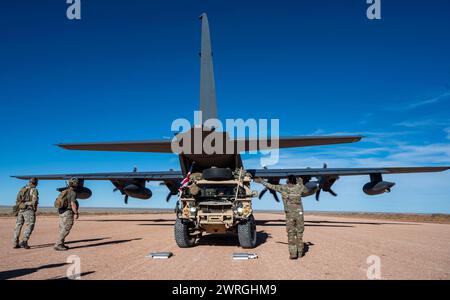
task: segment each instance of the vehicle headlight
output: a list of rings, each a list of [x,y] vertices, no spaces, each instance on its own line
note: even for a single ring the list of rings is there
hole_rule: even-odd
[[[191,207],[190,210],[191,213],[196,213],[197,210],[196,207]]]
[[[243,211],[243,208],[242,207],[238,207],[237,209],[237,213],[240,215],[242,215]]]

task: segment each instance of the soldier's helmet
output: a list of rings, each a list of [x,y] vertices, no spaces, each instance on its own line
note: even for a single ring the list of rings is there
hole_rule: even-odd
[[[32,185],[37,186],[38,184],[38,179],[34,177],[32,178],[30,178],[29,183]]]
[[[78,178],[73,178],[69,179],[68,183],[70,187],[77,187],[79,185],[79,181]]]

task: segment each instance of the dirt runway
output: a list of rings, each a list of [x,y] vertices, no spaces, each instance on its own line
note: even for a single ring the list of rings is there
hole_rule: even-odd
[[[51,279],[64,278],[71,264],[67,264],[67,258],[73,254],[80,258],[82,279],[312,279],[367,279],[367,269],[374,261],[367,262],[368,256],[375,255],[380,258],[380,273],[382,279],[450,279],[450,224],[412,223],[323,216],[306,215],[306,224],[304,240],[307,244],[307,252],[301,260],[295,261],[288,260],[287,240],[283,214],[257,213],[258,245],[256,249],[244,250],[238,247],[237,237],[206,235],[200,241],[197,247],[182,250],[176,246],[173,235],[174,216],[170,214],[93,215],[80,217],[68,238],[69,252],[55,252],[52,247],[56,237],[58,220],[56,216],[39,216],[30,243],[32,250],[12,249],[12,232],[15,222],[13,217],[0,217],[0,279]],[[235,261],[231,259],[233,252],[253,252],[258,254],[259,259],[246,261]],[[144,256],[154,251],[171,251],[175,255],[167,260],[153,260]]]

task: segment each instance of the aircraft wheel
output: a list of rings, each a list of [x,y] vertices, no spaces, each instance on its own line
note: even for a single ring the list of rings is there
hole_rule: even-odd
[[[239,243],[242,248],[252,248],[256,247],[257,239],[256,223],[254,218],[252,214],[248,219],[248,220],[238,224],[238,235]]]
[[[174,230],[175,240],[177,244],[180,248],[187,248],[192,247],[195,245],[196,237],[191,235],[190,233],[194,226],[195,225],[191,222],[178,218],[177,218],[174,226]]]

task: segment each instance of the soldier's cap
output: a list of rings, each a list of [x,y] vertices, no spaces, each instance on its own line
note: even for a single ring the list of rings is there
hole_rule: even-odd
[[[291,174],[292,175],[288,175],[287,178],[288,182],[291,183],[295,184],[297,179],[296,178],[295,176]]]

